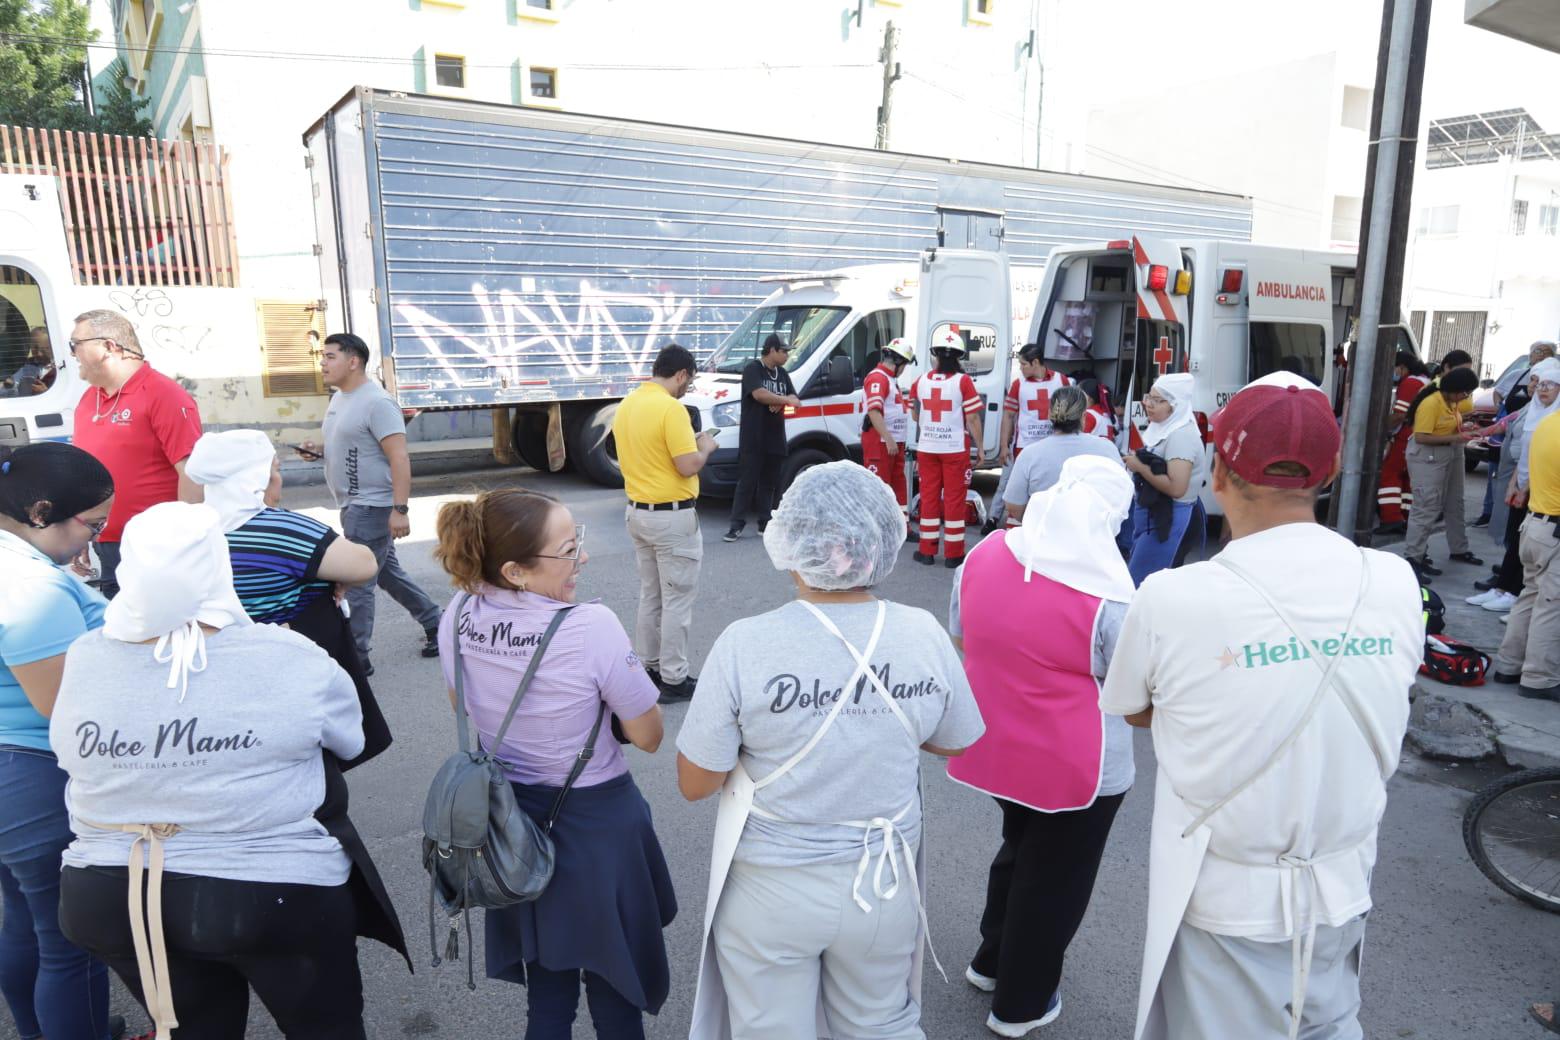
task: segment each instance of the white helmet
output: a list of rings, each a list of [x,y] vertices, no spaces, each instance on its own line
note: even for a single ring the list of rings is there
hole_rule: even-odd
[[[930,349],[933,353],[948,352],[953,352],[962,357],[967,355],[968,350],[962,338],[955,331],[948,330],[934,336]]]
[[[905,339],[901,337],[896,337],[883,347],[882,352],[883,356],[891,356],[907,362],[914,362],[914,350],[912,345]]]

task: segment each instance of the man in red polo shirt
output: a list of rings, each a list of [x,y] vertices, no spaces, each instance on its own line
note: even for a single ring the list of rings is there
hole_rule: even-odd
[[[121,532],[129,519],[153,505],[172,500],[202,501],[201,489],[183,475],[185,463],[202,431],[198,409],[189,394],[178,383],[147,365],[134,328],[122,314],[107,310],[92,310],[77,316],[69,346],[87,388],[75,410],[73,443],[101,461],[113,477],[115,496],[107,524],[97,539],[103,594],[111,598],[119,590],[116,580]]]

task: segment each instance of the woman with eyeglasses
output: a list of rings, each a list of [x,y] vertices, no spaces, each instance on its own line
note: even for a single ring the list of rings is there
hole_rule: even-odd
[[[1464,482],[1464,450],[1466,443],[1486,434],[1486,429],[1463,429],[1464,404],[1478,387],[1478,376],[1470,367],[1453,367],[1421,391],[1409,407],[1405,422],[1414,430],[1405,453],[1413,495],[1405,537],[1404,556],[1422,580],[1442,574],[1427,555],[1428,540],[1435,520],[1444,515],[1445,534],[1451,560],[1474,565],[1484,563],[1470,549],[1465,523]]]
[[[1207,480],[1207,463],[1201,434],[1192,411],[1193,376],[1189,373],[1160,375],[1142,401],[1149,424],[1142,434],[1144,448],[1122,456],[1125,467],[1135,477],[1136,495],[1131,518],[1132,534],[1128,568],[1136,586],[1152,573],[1178,565],[1187,552],[1202,545],[1205,519],[1199,496]]]
[[[441,661],[453,705],[457,666],[462,669],[466,708],[481,740],[501,760],[522,809],[543,825],[579,756],[589,748],[587,763],[569,792],[551,832],[557,857],[553,878],[540,899],[485,914],[486,973],[489,977],[522,983],[528,990],[527,1040],[565,1040],[572,1035],[582,977],[595,1034],[605,1040],[637,1040],[643,1036],[642,1012],[658,1013],[669,992],[669,969],[662,934],[678,910],[672,883],[645,801],[602,717],[614,715],[624,739],[649,754],[657,750],[664,734],[658,693],[617,617],[600,602],[576,603],[577,581],[588,556],[583,547],[585,530],[562,503],[546,495],[512,487],[445,504],[438,515],[436,556],[461,592],[446,609],[438,633]],[[567,612],[556,627],[502,743],[493,742],[523,677],[559,612]]]
[[[106,600],[62,569],[105,527],[113,500],[114,485],[107,469],[84,450],[49,442],[0,451],[0,792],[0,892],[4,902],[0,925],[0,987],[20,1036],[67,1040],[102,1040],[109,1035],[107,968],[67,941],[59,928],[58,913],[62,853],[73,839],[65,802],[66,775],[49,746],[49,722],[59,691],[67,647],[80,635],[102,626]]]

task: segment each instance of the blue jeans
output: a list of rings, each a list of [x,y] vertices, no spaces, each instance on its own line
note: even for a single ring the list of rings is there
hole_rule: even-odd
[[[575,970],[552,971],[533,961],[526,964],[526,983],[528,994],[528,1010],[525,1040],[569,1040],[576,1015],[582,973],[584,980],[587,1002],[597,1040],[642,1040],[644,1035],[641,1011],[625,999],[602,978],[594,973]]]
[[[379,564],[378,575],[369,582],[349,588],[345,596],[351,611],[349,623],[360,656],[366,659],[370,653],[375,614],[375,588],[380,586],[412,615],[426,632],[436,631],[441,617],[440,609],[407,574],[399,563],[389,525],[390,507],[352,504],[341,510],[340,518],[345,538],[372,549]]]
[[[50,752],[0,745],[0,791],[5,791],[0,815],[0,895],[3,899],[3,918],[0,922],[0,987],[22,1040],[45,1036],[50,1040],[103,1040],[107,1037],[108,969],[66,940],[59,927],[61,854],[72,839],[63,797],[67,776]]]
[[[1205,535],[1200,522],[1193,524],[1204,514],[1198,502],[1175,503],[1170,531],[1165,541],[1161,542],[1156,537],[1148,510],[1134,501],[1132,512],[1132,544],[1128,567],[1135,584],[1140,586],[1145,578],[1157,571],[1173,567],[1185,539],[1189,550],[1200,548]]]

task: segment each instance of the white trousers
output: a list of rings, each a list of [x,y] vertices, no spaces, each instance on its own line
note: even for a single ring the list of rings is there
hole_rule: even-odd
[[[1176,934],[1160,985],[1170,1037],[1203,1040],[1288,1040],[1292,986],[1292,949],[1290,941],[1272,943],[1211,933],[1183,923]],[[1358,1018],[1360,1006],[1360,963],[1366,918],[1362,916],[1339,927],[1319,926],[1302,1014],[1300,1040],[1363,1040]]]
[[[909,976],[920,924],[914,894],[904,882],[892,900],[876,900],[868,883],[862,893],[874,904],[871,913],[863,912],[850,896],[857,862],[785,868],[733,863],[713,920],[713,940],[729,1007],[732,1035],[743,1040],[791,1040],[816,1036],[818,1001],[821,996],[831,1035],[839,1040],[925,1040],[919,1024],[920,1008],[910,1000]]]

